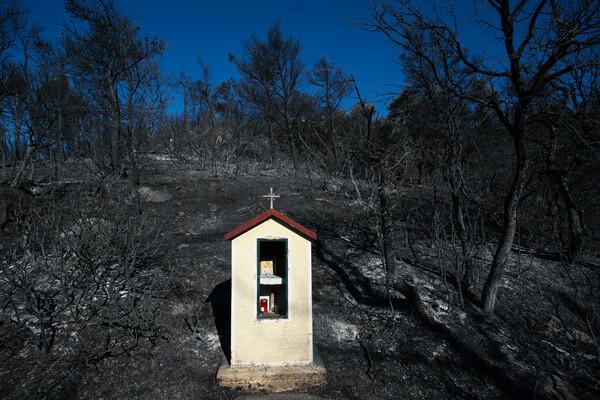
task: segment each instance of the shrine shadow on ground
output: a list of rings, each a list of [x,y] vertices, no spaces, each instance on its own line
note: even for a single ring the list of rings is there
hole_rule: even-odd
[[[231,279],[229,279],[216,285],[206,300],[207,303],[211,303],[213,315],[215,319],[215,323],[221,346],[228,363],[230,363],[231,345]]]

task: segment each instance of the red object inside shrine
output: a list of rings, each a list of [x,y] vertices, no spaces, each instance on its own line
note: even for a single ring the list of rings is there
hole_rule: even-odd
[[[266,299],[262,299],[261,301],[260,299],[260,313],[263,314],[268,312],[268,302]]]

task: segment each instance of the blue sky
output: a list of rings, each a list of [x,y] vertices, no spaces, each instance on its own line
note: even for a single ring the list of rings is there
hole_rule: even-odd
[[[360,19],[369,6],[369,0],[306,0],[302,1],[274,0],[256,0],[252,1],[224,0],[209,1],[195,0],[117,0],[116,4],[122,13],[128,15],[137,22],[145,36],[157,36],[169,45],[160,62],[164,73],[184,73],[199,79],[200,69],[196,61],[198,55],[211,69],[215,84],[239,76],[234,65],[228,61],[228,52],[241,57],[243,39],[253,34],[265,39],[269,27],[279,18],[283,33],[298,38],[302,46],[301,57],[308,69],[324,54],[336,65],[353,74],[365,98],[376,103],[376,107],[383,115],[387,114],[385,107],[390,92],[399,92],[404,77],[395,63],[399,50],[388,43],[382,35],[361,30],[356,25],[344,22],[343,18],[354,20]],[[30,9],[29,20],[46,27],[45,37],[50,38],[58,36],[61,31],[60,25],[66,17],[63,0],[24,0],[25,5]],[[350,108],[356,101],[349,100],[343,105]]]

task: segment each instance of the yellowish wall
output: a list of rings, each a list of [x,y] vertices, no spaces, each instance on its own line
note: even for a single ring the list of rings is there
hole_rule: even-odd
[[[270,219],[232,240],[232,284],[231,365],[260,364],[312,363],[311,246],[310,242],[273,219]],[[257,319],[257,239],[282,239],[288,239],[288,319]]]

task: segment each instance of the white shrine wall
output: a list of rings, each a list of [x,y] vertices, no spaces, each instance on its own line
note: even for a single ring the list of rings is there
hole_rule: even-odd
[[[311,242],[273,219],[269,219],[232,240],[232,274],[231,335],[231,366],[259,364],[271,365],[294,364],[308,364],[313,362],[312,311]],[[288,249],[287,261],[288,297],[288,318],[257,318],[257,243],[257,239],[287,239]]]

